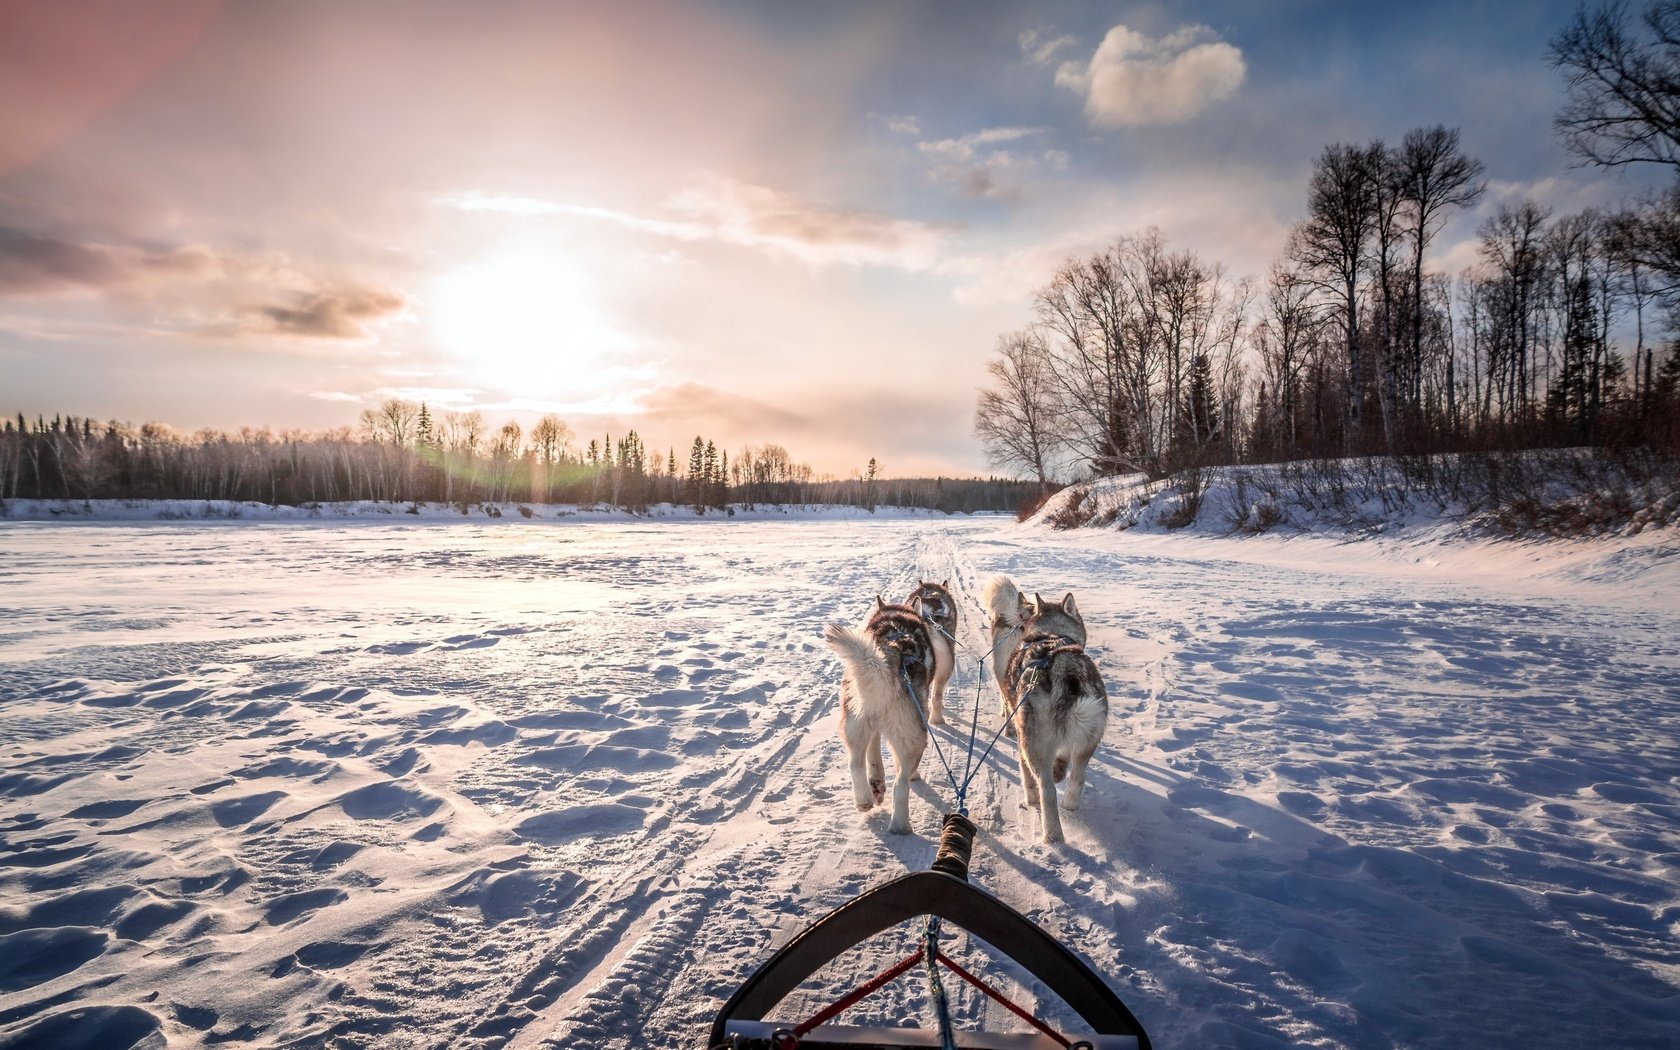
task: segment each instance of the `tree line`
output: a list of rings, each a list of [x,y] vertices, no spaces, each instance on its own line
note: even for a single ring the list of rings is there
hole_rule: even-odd
[[[1677,176],[1667,192],[1614,211],[1555,215],[1532,200],[1502,201],[1477,229],[1477,262],[1456,275],[1430,271],[1430,250],[1450,217],[1485,197],[1484,165],[1465,150],[1457,130],[1435,125],[1408,131],[1399,142],[1332,143],[1316,159],[1306,191],[1306,217],[1293,228],[1285,252],[1262,280],[1232,280],[1220,264],[1169,247],[1156,229],[1123,237],[1086,259],[1069,259],[1033,297],[1033,323],[998,340],[974,426],[992,462],[1045,483],[1062,473],[1166,475],[1190,466],[1324,457],[1617,444],[1680,452],[1680,177],[1680,4],[1666,1],[1634,20],[1623,6],[1581,10],[1552,44],[1551,62],[1567,76],[1571,94],[1555,128],[1572,151],[1591,163],[1663,165]]]
[[[682,460],[675,446],[651,451],[637,431],[593,439],[581,447],[572,429],[557,416],[544,416],[528,430],[511,420],[492,430],[478,412],[432,414],[427,404],[391,399],[362,413],[358,427],[343,426],[322,432],[244,428],[235,433],[206,429],[188,434],[161,423],[132,424],[61,415],[0,421],[0,498],[225,500],[299,506],[346,501],[453,504],[465,512],[478,505],[498,514],[500,505],[530,503],[605,505],[640,514],[661,503],[690,507],[697,514],[730,512],[730,507],[799,506],[917,507],[952,512],[1010,511],[1026,498],[1029,485],[1005,479],[881,478],[875,459],[851,479],[821,475],[776,444],[742,446],[733,454],[696,435]]]

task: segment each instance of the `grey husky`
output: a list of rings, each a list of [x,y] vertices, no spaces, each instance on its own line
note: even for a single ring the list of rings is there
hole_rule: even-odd
[[[925,697],[927,704],[927,719],[930,724],[939,725],[944,724],[943,711],[944,693],[954,667],[954,642],[958,625],[957,605],[949,591],[948,579],[939,583],[921,581],[905,600],[904,605],[919,612],[928,623],[935,660],[929,695]]]
[[[1071,592],[1060,602],[1048,602],[1036,594],[1029,602],[1008,577],[999,575],[987,583],[982,600],[992,616],[993,663],[1006,714],[1014,727],[1026,806],[1040,808],[1044,842],[1053,843],[1065,841],[1059,809],[1076,810],[1081,803],[1088,763],[1105,732],[1108,709],[1107,691],[1094,663],[1085,653],[1086,627]],[[1058,807],[1056,784],[1066,776],[1069,782]]]
[[[908,805],[910,788],[929,738],[917,700],[928,695],[935,668],[935,652],[928,623],[912,608],[887,604],[878,595],[873,613],[861,632],[836,623],[825,624],[825,643],[838,654],[844,669],[841,686],[840,733],[848,752],[856,806],[866,812],[885,799],[885,777],[881,748],[883,739],[894,754],[896,771],[890,832],[909,833]]]

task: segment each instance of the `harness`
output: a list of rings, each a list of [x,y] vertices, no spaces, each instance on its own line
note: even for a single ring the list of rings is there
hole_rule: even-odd
[[[884,645],[896,649],[900,658],[901,671],[906,672],[913,667],[928,667],[931,672],[930,660],[932,652],[930,628],[914,610],[904,606],[887,605],[879,609],[871,619],[867,629]]]
[[[883,642],[898,651],[901,665],[904,669],[925,664],[924,655],[927,649],[927,631],[909,627],[899,627],[895,626],[883,634]]]
[[[918,607],[921,614],[942,634],[949,636],[955,619],[955,603],[947,590],[938,584],[924,583],[917,587],[907,600],[907,604]],[[941,621],[952,620],[950,627]]]
[[[1008,669],[1010,679],[1013,683],[1012,699],[1019,701],[1042,683],[1056,657],[1063,655],[1084,655],[1084,648],[1082,644],[1062,636],[1053,634],[1033,634],[1024,639],[1011,657]]]

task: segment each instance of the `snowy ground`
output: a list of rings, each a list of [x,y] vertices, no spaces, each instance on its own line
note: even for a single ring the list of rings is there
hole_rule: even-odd
[[[592,524],[124,522],[0,525],[0,1045],[698,1046],[720,1001],[775,945],[860,890],[930,860],[944,786],[931,756],[912,802],[913,837],[888,836],[885,815],[853,809],[833,724],[837,665],[818,642],[824,620],[856,621],[876,591],[900,597],[918,577],[950,580],[965,600],[964,640],[978,650],[978,587],[996,570],[1047,594],[1077,591],[1113,701],[1110,729],[1065,847],[1038,844],[1005,740],[973,791],[982,835],[974,879],[1041,922],[1106,973],[1161,1046],[1535,1047],[1680,1045],[1680,560],[1673,539],[1594,547],[1394,546],[1029,530],[1001,521]],[[860,949],[785,1006],[794,1018],[911,946],[891,937]],[[896,983],[853,1015],[885,1024],[928,1018],[920,982]],[[972,663],[953,681],[954,721],[965,720],[977,688]],[[960,1018],[1015,1028],[960,991]]]

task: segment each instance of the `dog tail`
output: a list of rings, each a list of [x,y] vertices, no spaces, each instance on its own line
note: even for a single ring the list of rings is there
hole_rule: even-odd
[[[869,639],[859,631],[832,622],[824,625],[824,640],[826,645],[837,653],[840,659],[857,677],[869,672],[881,669],[884,665],[879,653]]]
[[[1009,577],[1000,574],[991,578],[984,587],[982,594],[982,601],[995,623],[1000,621],[1010,628],[1020,624],[1020,595],[1016,586]]]
[[[1068,736],[1076,740],[1082,739],[1094,747],[1101,740],[1107,728],[1109,706],[1106,691],[1094,668],[1087,664],[1087,674],[1077,675],[1053,674],[1050,711],[1066,713]],[[1054,778],[1059,781],[1065,772],[1065,764],[1059,763]]]

